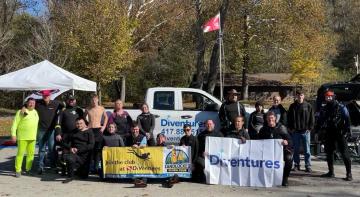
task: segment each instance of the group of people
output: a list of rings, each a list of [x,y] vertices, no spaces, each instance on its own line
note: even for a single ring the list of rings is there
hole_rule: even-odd
[[[90,172],[101,174],[101,151],[104,146],[113,147],[132,146],[136,148],[148,146],[166,146],[166,136],[161,133],[154,137],[155,117],[149,111],[149,106],[145,103],[141,105],[141,113],[135,122],[123,108],[122,100],[116,100],[113,112],[108,116],[104,108],[99,104],[98,95],[93,95],[89,107],[84,110],[77,106],[75,97],[71,95],[66,99],[66,104],[50,99],[50,91],[44,89],[41,100],[29,98],[23,108],[17,112],[11,130],[12,141],[17,142],[18,150],[15,161],[15,177],[19,177],[23,174],[30,174],[33,162],[36,141],[39,145],[38,174],[43,174],[45,170],[45,158],[48,158],[50,167],[56,167],[56,161],[61,160],[63,165],[62,174],[67,174],[68,178],[62,182],[67,183],[73,180],[75,170],[79,176],[86,178]],[[194,136],[190,125],[184,125],[184,135],[181,139],[179,145],[191,147],[192,176],[194,181],[203,182],[205,178],[204,172],[206,155],[205,146],[206,137],[227,137],[239,139],[242,144],[251,139],[281,139],[284,147],[284,159],[285,163],[283,181],[284,186],[288,185],[288,178],[294,161],[294,170],[300,170],[300,164],[299,149],[302,144],[305,157],[305,171],[311,173],[310,135],[314,128],[325,130],[325,147],[329,172],[322,176],[334,178],[333,155],[337,146],[343,157],[347,172],[346,180],[352,181],[350,160],[345,136],[350,130],[349,116],[345,107],[336,101],[334,93],[330,90],[325,93],[326,104],[321,111],[316,126],[314,119],[314,112],[311,105],[305,101],[303,92],[296,92],[296,101],[290,105],[288,112],[281,104],[281,99],[278,95],[273,98],[273,105],[265,114],[263,105],[260,101],[255,104],[256,109],[247,120],[245,108],[238,100],[236,89],[228,92],[227,99],[222,105],[219,112],[219,117],[221,124],[221,131],[216,131],[214,120],[205,120],[205,130]],[[134,179],[135,186],[146,186],[146,179]],[[22,171],[23,154],[27,152],[25,172]],[[167,181],[170,185],[178,180],[173,177]],[[60,148],[55,151],[55,145]]]
[[[236,90],[229,90],[227,99],[220,108],[219,117],[221,121],[222,131],[225,136],[236,136],[244,141],[247,139],[283,139],[284,153],[284,160],[285,164],[284,168],[283,185],[288,186],[287,180],[291,170],[296,171],[300,171],[300,147],[303,147],[305,166],[305,172],[312,173],[311,162],[311,153],[310,149],[311,137],[311,133],[317,131],[325,146],[326,158],[328,166],[328,172],[321,177],[335,177],[333,164],[334,162],[334,154],[337,148],[341,155],[346,168],[346,176],[344,180],[349,181],[353,180],[351,172],[351,162],[346,137],[351,134],[350,129],[350,118],[347,108],[336,100],[335,94],[332,90],[328,90],[324,93],[325,99],[325,103],[318,112],[314,111],[312,105],[306,102],[304,92],[298,91],[296,93],[295,100],[287,111],[282,105],[280,96],[273,96],[273,104],[269,109],[267,113],[264,112],[264,105],[260,102],[256,102],[255,106],[256,110],[250,114],[248,121],[244,121],[245,113],[245,109],[237,99],[237,94]],[[243,123],[249,124],[240,124],[243,127],[239,129],[239,122],[242,118]],[[315,123],[315,114],[317,114],[317,120]]]

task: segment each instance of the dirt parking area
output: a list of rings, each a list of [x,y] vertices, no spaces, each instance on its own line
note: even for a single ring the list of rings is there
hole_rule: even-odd
[[[286,188],[282,187],[265,188],[236,187],[232,186],[210,185],[186,182],[177,183],[173,188],[163,188],[160,181],[153,181],[149,180],[148,188],[134,188],[130,181],[126,180],[120,181],[116,180],[107,182],[101,182],[98,178],[94,176],[84,180],[76,180],[67,184],[63,184],[64,177],[59,176],[53,171],[49,171],[43,175],[22,176],[18,178],[13,177],[14,156],[16,153],[16,148],[5,148],[0,150],[0,196],[34,196],[38,197],[45,196],[77,196],[75,197],[85,196],[89,197],[94,196],[99,196],[103,197],[110,196],[126,196],[130,197],[135,196],[164,196],[168,197],[175,196],[189,196],[193,197],[210,196],[272,196],[360,196],[360,165],[353,165],[353,171],[354,181],[348,182],[341,179],[345,176],[345,169],[343,165],[337,165],[335,168],[336,178],[330,179],[319,177],[323,173],[327,170],[326,162],[320,160],[316,158],[313,159],[313,168],[314,172],[310,174],[303,172],[292,173],[290,180],[290,186]]]

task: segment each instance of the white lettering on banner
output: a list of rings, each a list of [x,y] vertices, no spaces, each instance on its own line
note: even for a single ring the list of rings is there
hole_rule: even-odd
[[[241,144],[240,140],[232,138],[206,137],[206,146],[205,151],[208,153],[205,159],[205,172],[208,185],[209,184],[231,185],[244,186],[267,187],[271,187],[281,185],[284,165],[283,158],[283,147],[281,144],[281,140],[247,140],[245,144]]]

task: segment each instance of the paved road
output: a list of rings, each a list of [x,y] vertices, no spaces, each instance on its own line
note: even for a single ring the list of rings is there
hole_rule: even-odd
[[[133,188],[133,185],[125,181],[100,182],[97,177],[91,177],[86,180],[75,180],[68,184],[62,184],[61,182],[64,178],[54,173],[50,173],[40,176],[23,176],[20,178],[15,178],[12,171],[14,163],[14,157],[16,149],[0,149],[0,196],[34,196],[39,197],[44,196],[48,197],[57,196],[77,196],[75,197],[85,196],[89,197],[94,196],[99,196],[103,197],[110,196],[140,196],[144,197],[151,196],[164,196],[168,197],[175,196],[191,197],[214,196],[360,196],[360,165],[353,165],[353,171],[354,181],[348,182],[342,180],[345,175],[345,169],[341,164],[335,167],[336,178],[330,179],[320,178],[319,175],[327,171],[326,163],[315,158],[313,161],[313,168],[314,172],[310,175],[303,172],[292,173],[290,180],[290,186],[287,188],[280,187],[270,188],[260,188],[238,187],[200,184],[187,182],[183,182],[175,185],[172,189],[163,188],[159,182],[150,182],[147,188]]]

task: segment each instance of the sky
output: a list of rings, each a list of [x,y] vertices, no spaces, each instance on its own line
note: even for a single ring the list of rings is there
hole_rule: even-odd
[[[25,10],[23,11],[27,12],[32,15],[36,16],[40,16],[44,15],[46,11],[45,0],[21,0],[21,2],[25,3],[27,5]]]

